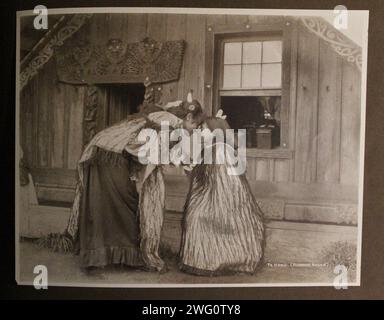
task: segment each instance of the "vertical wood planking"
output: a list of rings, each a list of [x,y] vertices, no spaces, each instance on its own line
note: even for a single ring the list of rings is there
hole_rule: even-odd
[[[37,74],[38,98],[38,104],[39,106],[37,112],[37,136],[38,142],[37,146],[38,158],[37,167],[48,167],[49,163],[50,147],[49,140],[50,128],[49,119],[49,115],[50,109],[48,105],[48,96],[50,92],[51,82],[49,68],[50,64],[48,63],[45,68],[45,72],[41,72]]]
[[[300,30],[298,52],[298,76],[296,129],[295,166],[295,181],[308,183],[316,181],[316,177],[317,125],[318,89],[318,66],[319,44],[319,39],[306,31]]]
[[[117,96],[114,93],[113,89],[109,86],[105,86],[105,88],[107,103],[106,103],[108,110],[107,108],[108,118],[108,123],[107,121],[108,126],[115,124],[119,118],[120,108],[119,104],[116,103]]]
[[[51,166],[54,168],[63,168],[64,162],[64,137],[67,133],[66,129],[64,126],[65,101],[65,93],[64,84],[59,84],[54,88],[55,102],[53,106],[53,122],[54,126],[53,135],[53,145],[52,162]]]
[[[290,25],[286,25],[283,31],[283,50],[282,73],[282,92],[281,103],[282,107],[280,113],[280,119],[288,119],[289,116],[290,102],[291,86],[290,88],[291,76],[291,65],[292,67],[291,59],[292,33],[292,27]],[[282,124],[281,128],[280,137],[280,145],[285,148],[289,145],[289,121],[287,121]]]
[[[361,105],[360,101],[361,81],[361,73],[357,70],[355,66],[343,60],[343,71],[342,96],[341,129],[341,146],[340,155],[341,165],[340,180],[341,184],[352,185],[358,185],[359,146]]]
[[[83,144],[83,139],[82,122],[83,118],[84,98],[85,88],[82,86],[78,86],[73,88],[72,87],[73,97],[73,102],[71,105],[68,133],[68,154],[67,152],[68,159],[67,161],[69,169],[76,169],[77,163],[81,155]]]
[[[21,133],[20,137],[21,141],[20,142],[22,149],[23,147],[24,158],[27,162],[29,166],[34,167],[36,163],[35,158],[36,146],[34,138],[35,136],[34,131],[35,125],[35,91],[33,90],[34,86],[35,79],[32,79],[24,88],[20,96],[20,127]]]
[[[124,31],[122,37],[123,41],[127,43],[132,42],[136,42],[141,41],[145,38],[146,34],[147,24],[148,15],[146,14],[130,14],[124,16],[125,21],[124,26]]]
[[[336,183],[339,181],[340,171],[340,135],[341,117],[340,113],[341,105],[341,58],[327,45],[321,42],[320,44],[319,69],[319,110],[318,115],[317,174],[317,182],[329,182]]]
[[[246,176],[248,180],[255,180],[256,174],[256,159],[252,158],[247,158],[246,167]]]
[[[269,166],[269,181],[271,181],[271,182],[275,180],[275,160],[273,159],[269,159],[268,168]]]
[[[125,28],[127,19],[126,20],[127,14],[117,13],[112,13],[110,14],[109,15],[109,38],[112,39],[119,39],[123,40],[124,34],[126,32]]]
[[[180,40],[185,40],[186,36],[186,15],[167,14],[167,30],[166,32],[167,36],[166,41]],[[176,81],[163,85],[162,98],[163,102],[166,103],[169,101],[182,100],[186,97],[181,96],[184,88],[184,73],[185,69],[184,64],[184,58],[183,63],[180,72],[180,76],[179,81]],[[186,51],[187,49],[188,44],[186,44]],[[179,95],[179,89],[181,86],[180,93]]]
[[[155,41],[162,42],[166,40],[167,36],[167,14],[149,14],[148,17],[147,32],[147,36],[155,40]],[[161,94],[160,103],[166,103],[165,99],[167,98],[163,95],[162,91]],[[162,86],[157,87],[162,90]]]
[[[186,50],[185,59],[185,65],[184,86],[183,97],[187,95],[188,91],[192,89],[194,93],[193,97],[201,102],[203,97],[204,83],[204,73],[205,65],[204,61],[205,57],[204,55],[205,41],[205,27],[206,21],[204,16],[200,15],[188,15],[187,17],[186,40],[188,45]]]
[[[268,159],[257,159],[256,162],[256,180],[265,181],[269,181],[270,179],[270,163]]]
[[[274,162],[274,177],[273,181],[278,182],[288,182],[289,180],[289,165],[290,161],[288,160],[284,160],[276,159]]]
[[[213,95],[216,88],[214,87],[215,83],[214,71],[215,65],[215,51],[214,36],[215,26],[225,24],[226,20],[224,15],[206,15],[205,40],[205,54],[204,87],[204,105],[205,111],[207,115],[211,115],[214,107],[212,104],[214,99]]]
[[[64,112],[64,128],[65,132],[64,136],[63,147],[64,152],[63,153],[63,166],[64,168],[68,168],[68,153],[70,152],[69,147],[69,123],[71,115],[71,107],[74,98],[72,92],[72,86],[68,85],[65,85],[64,88],[64,107],[65,105]]]
[[[107,14],[94,14],[92,18],[92,21],[90,29],[90,42],[94,44],[104,45],[107,43],[109,36],[109,25],[108,23],[109,19]]]
[[[38,146],[39,146],[38,142],[39,122],[38,124],[39,116],[39,107],[38,94],[32,96],[34,97],[33,101],[32,109],[33,115],[33,164],[34,168],[39,166],[38,157]],[[37,93],[38,92],[38,76],[37,76],[31,81],[32,87],[32,91]]]
[[[24,155],[24,160],[27,160],[29,155],[28,150],[26,150],[27,125],[28,111],[27,113],[28,106],[25,102],[23,91],[21,91],[20,94],[20,106],[19,111],[20,115],[19,119],[15,120],[19,122],[19,145],[23,151]],[[23,90],[27,90],[27,85]],[[18,140],[14,142],[18,143]]]
[[[109,90],[107,86],[98,86],[96,91],[97,97],[97,132],[101,131],[103,129],[108,126],[108,125],[111,121],[109,117]],[[86,95],[87,97],[87,92],[91,91],[89,87],[88,90],[86,89]]]
[[[148,14],[147,35],[149,37],[157,41],[163,41],[166,39],[167,35],[167,14]]]
[[[47,72],[49,80],[50,89],[47,95],[47,101],[48,117],[47,115],[48,123],[48,135],[47,139],[48,147],[48,162],[47,166],[52,168],[53,146],[54,142],[53,138],[54,136],[54,132],[56,129],[54,126],[53,120],[55,107],[54,105],[56,100],[54,93],[54,88],[59,85],[56,72],[56,65],[54,60],[51,60]],[[47,86],[48,88],[48,83]]]
[[[205,16],[198,15],[200,16],[196,16],[197,23],[199,24],[200,28],[198,29],[199,37],[199,53],[197,57],[198,64],[198,80],[197,78],[198,84],[197,82],[198,90],[198,99],[202,104],[204,100],[205,88],[205,53],[206,31],[206,20]]]
[[[26,143],[22,144],[23,150],[23,154],[27,162],[28,166],[33,167],[34,165],[33,160],[33,155],[34,151],[33,151],[35,148],[33,142],[33,114],[28,112],[23,116],[25,116],[24,125],[25,133],[23,141]]]
[[[291,34],[291,58],[290,65],[291,63],[290,74],[290,100],[289,107],[288,124],[289,140],[288,145],[290,149],[294,150],[295,146],[296,128],[296,118],[297,96],[297,91],[298,59],[298,28],[297,23],[294,23],[292,27]],[[294,181],[295,167],[295,163],[294,159],[290,160],[289,171],[289,181]]]

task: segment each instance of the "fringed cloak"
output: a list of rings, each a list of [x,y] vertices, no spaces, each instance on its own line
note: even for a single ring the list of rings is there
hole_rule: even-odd
[[[68,223],[62,240],[63,246],[58,246],[55,244],[59,237],[58,235],[50,235],[45,241],[49,246],[59,248],[66,250],[73,249],[73,242],[78,238],[80,205],[84,189],[84,167],[94,160],[100,150],[110,156],[114,154],[122,155],[125,152],[134,157],[138,157],[139,149],[145,143],[138,140],[138,136],[141,130],[145,128],[159,128],[163,121],[167,121],[170,127],[175,128],[181,126],[182,120],[167,111],[159,111],[148,114],[150,115],[139,114],[131,116],[127,119],[98,133],[94,137],[86,147],[78,163],[78,182],[76,188],[75,196]],[[140,249],[143,260],[147,267],[160,270],[164,267],[164,263],[158,255],[158,250],[160,242],[160,236],[163,220],[163,213],[165,201],[164,180],[162,172],[158,166],[153,164],[142,165],[140,170],[133,171],[131,179],[135,181],[137,191],[139,195],[139,206],[138,204],[140,227]]]

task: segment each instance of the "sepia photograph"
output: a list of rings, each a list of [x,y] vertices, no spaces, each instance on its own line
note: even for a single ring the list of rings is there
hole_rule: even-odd
[[[16,279],[18,284],[35,286],[116,287],[279,287],[326,286],[338,288],[359,286],[362,248],[363,195],[368,27],[368,11],[347,10],[343,5],[331,10],[153,8],[101,8],[55,9],[38,6],[32,11],[17,11],[15,204],[16,208]]]

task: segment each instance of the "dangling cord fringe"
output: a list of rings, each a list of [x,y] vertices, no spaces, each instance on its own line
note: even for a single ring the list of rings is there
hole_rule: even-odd
[[[36,240],[36,243],[41,247],[47,248],[51,249],[56,252],[68,253],[74,251],[75,243],[75,238],[77,233],[78,227],[78,222],[80,201],[82,192],[81,184],[79,180],[76,187],[75,197],[66,229],[63,233],[51,233]]]
[[[54,252],[60,252],[64,253],[73,252],[74,250],[74,241],[72,237],[66,232],[62,233],[51,233],[46,236],[40,238],[36,240],[36,243],[41,247],[53,249]]]

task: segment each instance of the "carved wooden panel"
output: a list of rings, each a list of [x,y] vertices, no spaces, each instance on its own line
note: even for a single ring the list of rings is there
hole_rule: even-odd
[[[66,40],[79,30],[92,15],[93,14],[76,14],[69,20],[67,24],[60,29],[54,29],[53,28],[54,32],[49,32],[42,41],[48,41],[39,52],[32,52],[30,56],[33,56],[27,65],[22,64],[20,76],[20,87],[22,90],[25,86],[38,72],[51,58],[54,54],[56,49],[63,45]]]
[[[152,83],[163,83],[178,80],[183,59],[185,44],[184,40],[160,42],[146,37],[143,41],[134,43],[125,43],[120,39],[110,39],[106,45],[94,45],[87,43],[83,43],[75,47],[71,46],[62,47],[57,53],[58,71],[59,80],[65,82],[75,84],[82,84],[87,83],[91,84],[104,83],[143,83],[146,79]]]
[[[97,132],[98,100],[98,88],[95,86],[88,86],[86,92],[84,109],[83,138],[83,144],[85,145],[89,143],[89,142]]]

